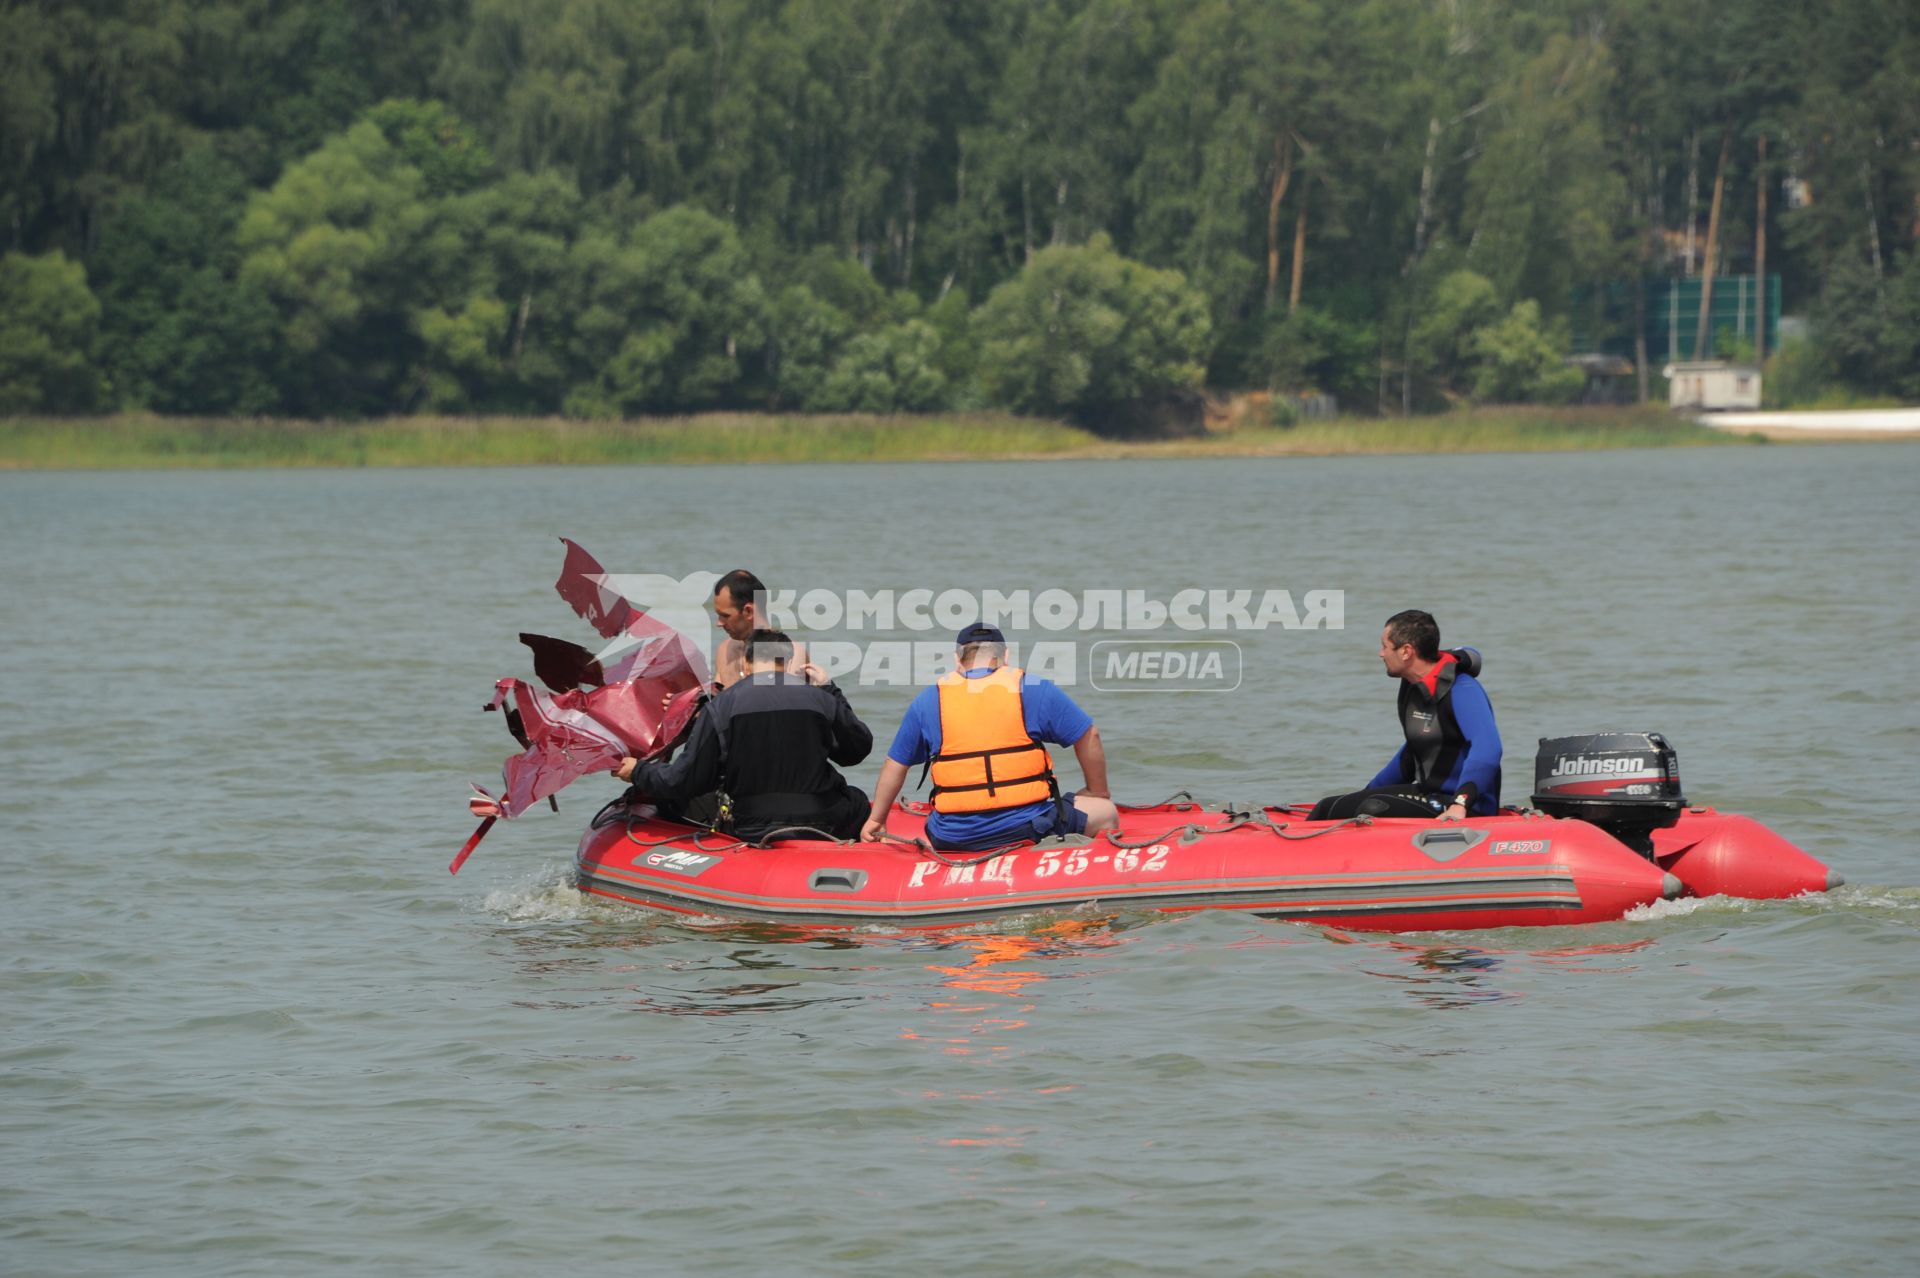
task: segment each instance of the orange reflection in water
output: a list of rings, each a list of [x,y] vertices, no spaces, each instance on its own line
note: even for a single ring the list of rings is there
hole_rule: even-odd
[[[1032,1000],[1046,980],[1087,975],[1086,968],[1060,968],[1056,962],[1120,945],[1124,939],[1112,930],[1110,918],[1056,920],[1028,933],[947,933],[934,940],[914,943],[966,961],[930,962],[926,968],[939,976],[941,988],[961,992],[961,997],[930,997],[924,1005],[931,1019],[925,1033],[908,1027],[901,1032],[901,1040],[927,1044],[942,1055],[987,1067],[1015,1052],[1014,1034],[1029,1027],[1028,1015],[1040,1005]],[[1023,1098],[1063,1094],[1079,1087],[1076,1083],[1013,1089],[979,1085],[990,1076],[974,1074],[960,1080],[972,1086],[920,1089],[920,1101],[960,1103],[953,1116],[963,1129],[957,1134],[931,1139],[929,1143],[948,1149],[1019,1149],[1044,1126],[1006,1124],[1007,1107]],[[989,1116],[998,1121],[973,1122]]]
[[[1022,998],[1036,983],[1084,972],[1048,971],[1048,962],[1122,944],[1122,938],[1112,931],[1110,918],[1057,920],[1028,933],[947,933],[925,943],[942,952],[960,951],[968,956],[965,963],[929,963],[928,970],[940,975],[945,988],[1008,999]],[[977,1000],[933,998],[926,1005],[928,1011],[945,1020],[955,1017],[938,1032],[901,1031],[902,1040],[928,1043],[949,1056],[1000,1055],[1013,1050],[1007,1036],[1028,1026],[1026,1015],[1034,1010],[1035,1003],[1014,1006]]]
[[[961,966],[928,965],[929,969],[949,977],[942,983],[954,988],[1012,996],[1030,984],[1048,979],[1051,974],[1036,968],[1016,968],[1003,971],[992,970],[1011,963],[1073,956],[1095,949],[1119,945],[1122,939],[1109,930],[1110,919],[1091,920],[1069,919],[1056,921],[1031,934],[959,934],[943,938],[943,943],[954,944],[973,952],[972,960]]]

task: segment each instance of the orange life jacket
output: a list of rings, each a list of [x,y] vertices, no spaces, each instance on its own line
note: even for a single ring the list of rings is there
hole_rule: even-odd
[[[1019,807],[1059,797],[1047,749],[1032,739],[1025,727],[1020,668],[1005,667],[972,679],[956,671],[945,675],[938,683],[942,745],[930,768],[933,807],[941,813],[973,813]]]

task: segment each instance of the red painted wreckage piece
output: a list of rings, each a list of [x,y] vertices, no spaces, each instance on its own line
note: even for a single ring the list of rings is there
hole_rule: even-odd
[[[1756,823],[1699,809],[1686,814],[1653,863],[1589,823],[1514,811],[1460,822],[1378,818],[1365,822],[1308,822],[1303,808],[1208,812],[1193,804],[1122,807],[1121,829],[1109,835],[1021,845],[983,859],[981,853],[932,853],[907,843],[847,844],[797,838],[763,848],[613,805],[583,837],[576,857],[576,883],[584,892],[675,913],[845,926],[876,924],[913,929],[965,924],[996,916],[1089,905],[1174,912],[1221,909],[1384,932],[1565,925],[1619,920],[1631,908],[1678,896],[1742,889],[1745,895],[1785,896],[1829,886],[1825,867]],[[912,804],[894,812],[890,832],[908,839],[921,833],[925,809]]]

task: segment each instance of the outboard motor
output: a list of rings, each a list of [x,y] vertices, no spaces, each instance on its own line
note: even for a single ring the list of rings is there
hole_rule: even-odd
[[[1661,734],[1618,732],[1540,739],[1536,757],[1533,805],[1550,816],[1582,820],[1597,826],[1644,856],[1652,857],[1651,831],[1675,826],[1687,801],[1682,793],[1676,753]]]

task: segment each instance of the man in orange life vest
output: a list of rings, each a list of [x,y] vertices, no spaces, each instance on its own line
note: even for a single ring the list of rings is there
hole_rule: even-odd
[[[1097,832],[1118,826],[1118,813],[1108,790],[1103,746],[1093,721],[1055,684],[1006,665],[1006,641],[998,627],[976,622],[957,635],[958,669],[917,695],[896,734],[876,785],[872,810],[860,837],[869,842],[882,838],[887,818],[913,764],[930,763],[933,810],[926,824],[927,837],[937,849],[978,850],[1056,835]],[[1061,795],[1044,742],[1073,747],[1086,784],[1077,794]]]

